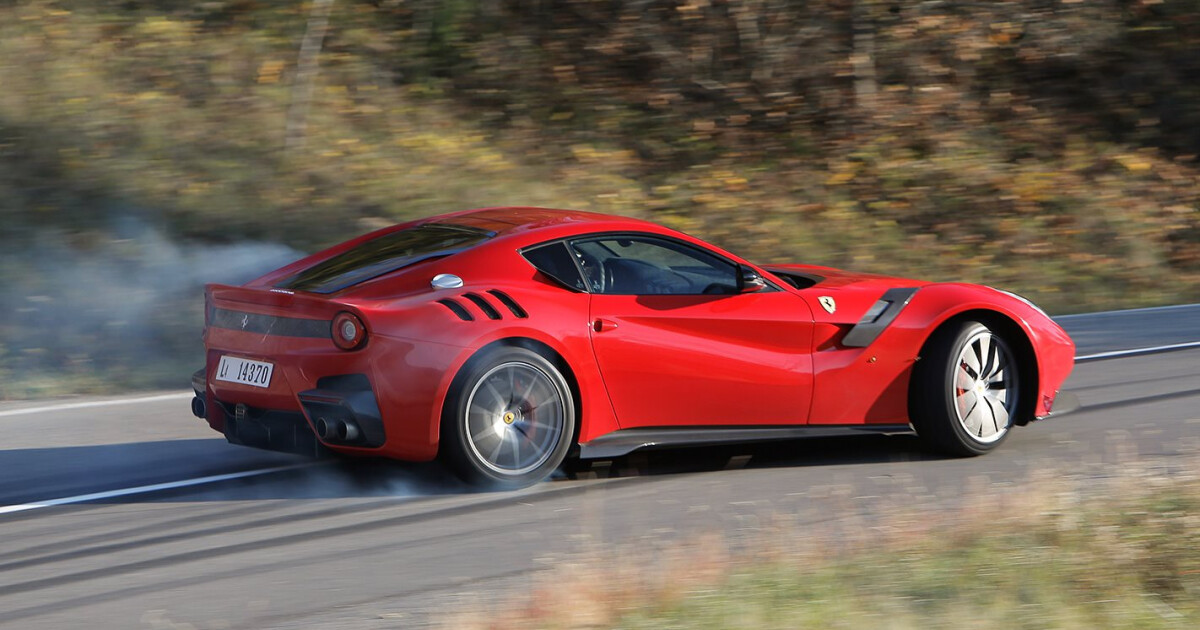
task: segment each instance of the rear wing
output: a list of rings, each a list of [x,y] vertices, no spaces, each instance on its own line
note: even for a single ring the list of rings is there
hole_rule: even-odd
[[[337,312],[348,309],[345,304],[322,297],[275,288],[254,288],[216,284],[207,284],[205,288],[205,318],[206,326],[210,324],[218,311],[231,311],[305,319],[331,320]]]

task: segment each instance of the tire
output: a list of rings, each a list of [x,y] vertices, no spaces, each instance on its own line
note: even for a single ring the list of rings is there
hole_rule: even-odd
[[[472,359],[449,392],[443,414],[440,454],[445,464],[464,481],[483,488],[512,489],[531,485],[550,475],[562,462],[572,444],[576,413],[570,386],[555,365],[536,352],[517,347],[499,347]]]
[[[934,449],[951,455],[972,456],[987,453],[1001,444],[1010,432],[1020,403],[1019,366],[1012,348],[1001,336],[979,321],[964,321],[941,327],[931,336],[914,368],[910,392],[910,418],[919,436]]]

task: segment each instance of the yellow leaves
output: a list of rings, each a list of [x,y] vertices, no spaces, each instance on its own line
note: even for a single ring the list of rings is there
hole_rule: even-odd
[[[575,158],[580,161],[583,162],[595,159],[599,153],[595,148],[590,145],[575,145],[570,147],[570,151]]]
[[[276,60],[269,60],[264,62],[259,66],[257,80],[258,84],[273,84],[278,82],[284,66],[284,62]]]
[[[831,174],[826,180],[826,185],[833,186],[841,185],[851,181],[855,178],[856,174],[852,169],[847,171],[842,171]]]
[[[136,29],[138,35],[142,37],[160,39],[165,43],[172,44],[177,42],[190,40],[194,27],[194,23],[178,20],[174,20],[161,16],[154,16],[148,18],[138,25]]]
[[[1122,154],[1114,156],[1114,159],[1128,170],[1137,173],[1145,172],[1151,170],[1152,166],[1151,162],[1143,156],[1135,154]]]
[[[830,174],[826,179],[825,186],[837,186],[847,184],[855,179],[863,165],[862,161],[854,160],[847,160],[832,165]]]
[[[1061,194],[1060,187],[1059,174],[1055,172],[1046,172],[1034,171],[1032,172],[1022,172],[1016,175],[1011,184],[1011,191],[1020,200],[1038,203],[1049,201]]]
[[[735,176],[727,177],[722,180],[725,185],[726,190],[734,192],[743,191],[748,188],[748,181],[746,178]]]
[[[702,13],[703,9],[708,8],[710,4],[707,0],[689,0],[685,4],[679,5],[676,9],[683,19],[687,20],[696,19],[703,17]]]
[[[617,165],[621,165],[634,159],[634,152],[627,150],[603,150],[591,145],[577,144],[571,146],[569,149],[573,157],[581,163],[612,163]]]
[[[822,218],[833,221],[848,222],[856,221],[858,217],[856,210],[857,204],[853,201],[838,201],[826,208],[821,214]]]

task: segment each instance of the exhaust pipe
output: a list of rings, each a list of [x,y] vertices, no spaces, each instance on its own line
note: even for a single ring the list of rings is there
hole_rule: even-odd
[[[322,417],[315,422],[315,426],[318,436],[323,440],[327,442],[351,442],[357,440],[360,435],[360,431],[358,427],[354,422],[341,419],[329,419]]]
[[[193,398],[191,405],[191,411],[197,418],[206,419],[206,405],[204,400],[198,396]]]

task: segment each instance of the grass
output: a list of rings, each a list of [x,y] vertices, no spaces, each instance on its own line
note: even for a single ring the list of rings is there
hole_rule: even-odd
[[[1129,468],[1109,480],[1043,477],[1004,495],[983,496],[958,510],[941,513],[896,511],[869,526],[844,519],[826,528],[780,523],[762,530],[755,539],[735,545],[722,536],[712,535],[680,543],[648,559],[644,550],[606,551],[579,558],[554,570],[525,602],[512,608],[454,616],[444,627],[502,630],[510,628],[580,629],[585,628],[729,630],[815,628],[1030,628],[1081,629],[1098,628],[1195,628],[1200,619],[1200,462],[1192,462],[1190,474],[1162,475],[1145,468]]]

